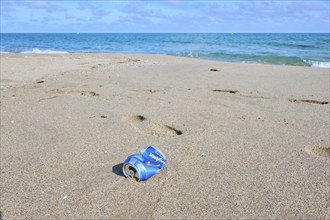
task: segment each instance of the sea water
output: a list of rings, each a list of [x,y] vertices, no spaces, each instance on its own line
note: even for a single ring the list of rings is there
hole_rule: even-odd
[[[310,34],[306,33],[296,33],[282,34],[278,33],[264,34],[250,34],[200,33],[157,34],[143,33],[105,34],[80,34],[76,33],[68,34],[24,34],[2,33],[0,53],[107,53],[131,53],[154,54],[161,54],[223,61],[245,63],[258,63],[299,66],[330,67],[330,35],[327,33],[314,33]]]

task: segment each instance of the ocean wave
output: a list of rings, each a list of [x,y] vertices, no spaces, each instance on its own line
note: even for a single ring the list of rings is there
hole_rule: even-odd
[[[269,55],[270,54],[265,55],[257,54],[259,55],[251,54],[239,54],[224,52],[211,52],[183,51],[174,55],[186,57],[206,59],[219,60],[230,62],[248,63],[253,64],[251,63],[272,64],[278,65],[297,66],[305,66],[321,68],[330,68],[330,62],[308,60],[301,57],[295,56],[291,56]]]
[[[205,55],[205,54],[197,52],[187,51],[183,52],[179,52],[173,55],[175,55],[185,57],[198,58],[203,55]]]
[[[307,49],[315,49],[320,47],[316,45],[303,44],[287,43],[281,43],[275,42],[273,43],[268,43],[271,45],[277,47],[290,48]]]
[[[303,44],[289,43],[281,42],[270,42],[272,43],[267,43],[270,45],[276,47],[291,48],[308,49],[318,48],[319,47],[315,45]]]
[[[41,50],[37,48],[33,48],[32,51],[23,51],[19,53],[27,53],[42,54],[67,54],[70,53],[66,51],[62,51],[48,50]]]
[[[313,67],[324,68],[330,68],[330,62],[326,62],[314,61],[304,61],[309,64]]]
[[[303,48],[309,49],[310,47],[310,49],[314,48],[318,48],[318,46],[311,45],[299,44],[295,44],[297,45],[292,45],[295,47],[305,49]]]
[[[178,40],[164,40],[161,42],[165,43],[180,44],[190,44],[194,42],[190,41]]]

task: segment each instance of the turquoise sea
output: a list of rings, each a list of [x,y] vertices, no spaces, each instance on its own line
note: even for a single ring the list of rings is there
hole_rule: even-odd
[[[329,33],[317,34],[292,33],[288,34],[242,34],[209,33],[165,34],[138,34],[134,33],[114,34],[81,34],[77,33],[67,34],[22,34],[2,33],[0,53],[132,53],[155,54],[164,54],[176,56],[180,56],[223,61],[245,63],[262,63],[284,65],[322,67],[330,68],[330,37]]]

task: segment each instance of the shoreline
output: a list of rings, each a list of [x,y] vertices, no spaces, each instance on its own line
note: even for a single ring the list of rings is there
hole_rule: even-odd
[[[48,50],[42,51],[38,49],[34,53],[35,48],[34,47],[33,51],[21,52],[17,53],[9,52],[0,52],[0,55],[55,55],[73,55],[92,54],[109,55],[116,54],[121,55],[119,54],[126,55],[148,55],[163,56],[167,56],[183,58],[188,58],[200,60],[212,61],[229,63],[236,64],[253,64],[283,66],[303,67],[320,68],[326,68],[324,69],[330,68],[329,63],[330,62],[320,61],[311,61],[311,60],[305,65],[299,65],[280,63],[256,62],[258,61],[236,61],[222,60],[214,58],[199,57],[195,57],[192,55],[185,56],[181,55],[170,54],[144,53],[125,53],[117,52],[119,53],[111,52],[106,53],[104,52],[72,52],[62,51]]]
[[[6,59],[13,58],[15,59],[36,57],[45,58],[50,58],[51,63],[53,59],[59,59],[67,57],[70,59],[73,59],[71,63],[76,64],[74,65],[79,65],[79,61],[75,62],[74,59],[81,59],[85,59],[86,62],[82,66],[87,69],[93,67],[93,63],[87,60],[93,56],[95,63],[99,57],[103,62],[106,57],[110,58],[121,59],[130,59],[130,58],[134,59],[138,57],[144,57],[149,58],[176,60],[178,61],[183,60],[190,60],[193,62],[207,62],[211,65],[222,65],[245,66],[249,67],[250,65],[253,69],[254,66],[258,67],[281,68],[305,68],[313,70],[316,70],[316,72],[322,72],[326,73],[330,68],[326,68],[307,66],[282,65],[275,64],[261,63],[241,63],[225,61],[206,59],[197,58],[191,57],[186,57],[173,55],[157,54],[142,54],[120,53],[76,53],[54,54],[22,53],[16,54],[18,53],[0,53],[0,57],[3,61],[4,65],[5,64]],[[90,66],[87,64],[90,63]]]
[[[160,54],[232,62],[238,63],[245,62],[260,63],[282,65],[307,66],[313,66],[323,68],[330,68],[330,59],[328,51],[329,42],[327,34],[310,34],[306,33],[294,34],[286,34],[280,33],[266,34],[205,34],[201,33],[189,34],[146,34],[142,35],[134,34],[99,34],[50,34],[42,35],[38,34],[24,35],[25,34],[2,35],[2,50],[7,52],[36,53],[78,53],[82,52],[111,53],[133,53]]]
[[[330,177],[329,108],[329,69],[259,64],[240,64],[163,55],[137,54],[1,54],[1,125],[1,215],[3,219],[20,218],[132,218],[150,219],[179,218],[291,218],[296,219],[329,218],[329,189],[328,181]],[[145,182],[137,182],[123,177],[119,167],[126,158],[149,145],[159,148],[167,157],[167,164],[163,171]]]

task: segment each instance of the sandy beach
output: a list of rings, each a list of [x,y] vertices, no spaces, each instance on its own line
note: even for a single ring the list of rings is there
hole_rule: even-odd
[[[86,54],[35,55],[31,54],[1,54],[1,219],[178,219],[182,218],[193,219],[330,219],[330,205],[329,77],[329,68],[320,68],[228,63],[161,55],[123,54]],[[167,164],[163,171],[145,182],[138,182],[124,177],[121,171],[122,162],[131,155],[150,145],[158,147],[167,156]]]

